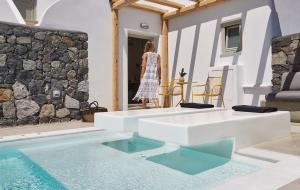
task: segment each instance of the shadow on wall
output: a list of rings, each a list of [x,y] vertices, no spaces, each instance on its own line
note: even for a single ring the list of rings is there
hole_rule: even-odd
[[[176,78],[177,69],[181,68],[179,60],[179,55],[182,49],[181,45],[182,41],[183,29],[195,26],[194,36],[193,39],[194,39],[193,44],[191,44],[192,51],[189,64],[188,65],[189,68],[188,73],[188,82],[194,82],[195,78],[199,78],[199,74],[200,75],[204,73],[200,70],[195,69],[196,64],[201,64],[203,69],[207,64],[207,67],[212,67],[216,66],[216,61],[218,54],[219,39],[221,28],[222,18],[233,15],[241,14],[242,27],[241,32],[243,34],[247,17],[248,11],[257,8],[268,5],[272,11],[268,21],[263,43],[260,58],[260,62],[256,65],[258,65],[258,69],[254,88],[254,90],[246,93],[252,95],[252,102],[247,102],[248,104],[257,105],[259,104],[259,99],[260,95],[264,95],[266,92],[259,92],[255,87],[259,87],[262,85],[267,66],[267,63],[271,46],[270,31],[279,30],[271,27],[279,27],[278,16],[274,8],[274,3],[269,4],[269,2],[262,3],[257,1],[253,2],[249,2],[245,1],[242,6],[235,10],[230,7],[227,7],[221,11],[223,12],[213,11],[217,14],[210,14],[207,9],[207,14],[204,13],[195,20],[195,22],[185,22],[179,18],[176,22],[180,23],[174,27],[170,29],[170,32],[177,31],[177,35],[171,73],[171,79]],[[209,21],[216,21],[215,29],[212,47],[210,58],[210,63],[206,64],[204,62],[197,62],[197,58],[201,61],[202,57],[199,57],[198,49],[202,48],[206,48],[207,44],[199,44],[199,42],[201,27],[204,27],[203,23],[211,22]],[[224,68],[223,77],[222,75],[224,87],[223,91],[229,90],[231,89],[226,89],[226,86],[228,74],[228,69]],[[236,54],[232,58],[232,62],[228,65],[238,65],[241,54]],[[189,85],[186,90],[186,100],[190,102],[191,90],[191,86]],[[217,106],[221,105],[221,101],[218,101]],[[189,61],[189,57],[184,59]],[[207,98],[204,102],[208,102]],[[183,48],[189,48],[188,46]],[[196,73],[201,71],[202,73]],[[206,78],[206,76],[200,78]],[[244,49],[243,51],[248,51]]]
[[[293,64],[293,70],[292,68],[293,72],[300,72],[300,48],[299,46],[296,50],[295,57]]]

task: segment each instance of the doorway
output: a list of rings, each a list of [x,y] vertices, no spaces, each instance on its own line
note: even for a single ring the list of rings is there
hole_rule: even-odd
[[[154,40],[152,38],[134,37],[128,37],[128,108],[131,109],[137,109],[141,107],[141,102],[137,102],[132,100],[136,94],[138,90],[140,83],[141,66],[142,62],[142,58],[144,51],[144,47],[147,41],[152,40]]]

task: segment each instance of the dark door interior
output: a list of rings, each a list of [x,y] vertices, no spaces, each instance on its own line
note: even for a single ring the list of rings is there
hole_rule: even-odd
[[[139,103],[132,100],[138,90],[140,83],[140,76],[141,70],[142,58],[144,50],[144,47],[148,39],[137,38],[133,37],[129,37],[128,40],[128,104],[134,104]]]

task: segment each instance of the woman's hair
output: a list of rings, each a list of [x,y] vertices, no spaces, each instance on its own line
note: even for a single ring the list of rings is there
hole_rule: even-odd
[[[144,52],[145,53],[150,51],[150,50],[155,48],[154,45],[155,44],[151,41],[147,41],[145,45]]]

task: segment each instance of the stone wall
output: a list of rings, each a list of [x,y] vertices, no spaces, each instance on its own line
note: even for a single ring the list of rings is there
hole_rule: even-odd
[[[272,46],[272,57],[273,79],[272,81],[273,85],[273,91],[277,91],[280,89],[281,83],[281,77],[284,72],[288,72],[293,71],[297,72],[300,71],[300,48],[299,46],[300,34],[296,34],[294,35],[286,36],[273,39]]]
[[[89,97],[88,82],[88,38],[87,33],[52,30],[0,23],[0,126],[7,126],[53,122],[66,121],[73,119],[81,119],[80,108],[86,106]]]

